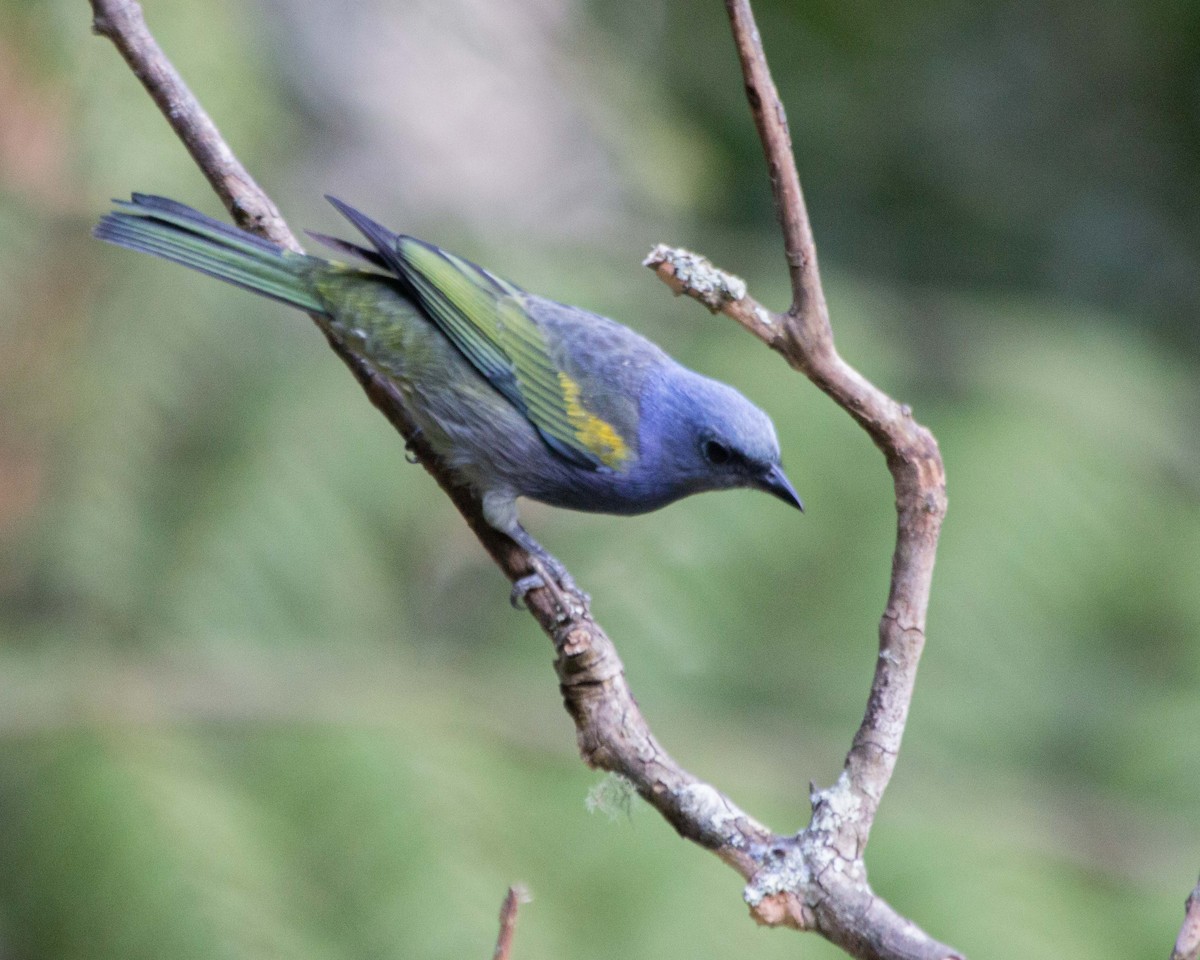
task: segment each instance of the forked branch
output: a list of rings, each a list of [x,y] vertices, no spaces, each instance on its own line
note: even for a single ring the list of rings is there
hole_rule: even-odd
[[[546,589],[529,594],[529,609],[554,643],[561,692],[576,726],[581,753],[589,765],[621,774],[683,836],[714,852],[747,879],[746,898],[758,922],[817,931],[858,958],[937,960],[959,956],[889,908],[867,885],[862,855],[879,800],[895,763],[923,638],[933,551],[945,503],[940,459],[933,439],[907,412],[848,367],[834,350],[811,237],[784,119],[747,3],[729,0],[728,6],[754,116],[764,143],[783,231],[795,302],[787,315],[773,315],[744,296],[726,296],[714,306],[739,319],[855,417],[883,449],[896,481],[900,528],[893,569],[892,590],[881,627],[881,652],[867,712],[837,785],[812,794],[813,823],[798,835],[777,835],[738,808],[726,795],[682,769],[658,743],[632,698],[616,648],[581,601],[564,612]],[[94,31],[112,40],[159,107],[238,223],[295,251],[301,247],[275,207],[242,166],[150,34],[136,0],[92,0]],[[530,556],[485,522],[474,494],[456,484],[412,426],[395,386],[340,345],[313,317],[374,404],[400,432],[511,581],[531,572]],[[683,292],[698,295],[678,270],[681,261],[668,250],[656,268]]]
[[[781,355],[852,416],[868,432],[883,454],[894,481],[898,519],[890,592],[880,626],[880,650],[866,713],[846,759],[844,777],[837,789],[846,790],[855,814],[840,819],[838,849],[861,852],[898,756],[924,639],[925,622],[938,536],[946,507],[944,467],[933,435],[913,419],[910,411],[868,382],[837,354],[817,264],[816,250],[795,165],[785,111],[776,91],[748,0],[727,0],[726,5],[744,76],[747,96],[767,161],[792,284],[792,308],[782,314],[768,310],[748,295],[744,283],[711,279],[730,276],[695,254],[660,246],[645,261],[677,293],[695,297],[712,310],[727,314]],[[710,292],[714,287],[733,292],[715,301]]]

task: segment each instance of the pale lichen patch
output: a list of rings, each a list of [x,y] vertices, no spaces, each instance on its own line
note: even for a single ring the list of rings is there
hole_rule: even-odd
[[[748,845],[744,831],[755,833],[764,833],[766,829],[715,788],[705,783],[690,783],[674,792],[682,814],[687,820],[701,825],[706,833],[720,838],[724,845],[737,849],[743,849]]]
[[[858,819],[862,810],[862,800],[853,790],[847,773],[843,770],[835,784],[824,790],[814,792],[813,798],[814,808],[814,816],[808,832],[839,833],[846,822]]]
[[[613,822],[623,816],[628,817],[632,815],[633,799],[636,795],[636,787],[628,778],[616,773],[609,773],[590,789],[585,799],[585,806],[589,813],[602,813]]]
[[[643,261],[643,265],[655,270],[662,276],[667,270],[677,293],[686,293],[701,302],[713,312],[719,312],[726,304],[744,299],[747,294],[747,286],[744,280],[715,266],[705,256],[680,248],[675,248],[659,243]]]
[[[800,846],[790,846],[783,851],[781,856],[774,859],[757,872],[752,881],[745,886],[743,893],[744,900],[750,907],[757,907],[768,897],[784,893],[799,894],[811,881],[811,875],[804,851]]]

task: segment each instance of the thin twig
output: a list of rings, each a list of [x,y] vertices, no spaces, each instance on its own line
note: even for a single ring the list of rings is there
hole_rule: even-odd
[[[1200,956],[1200,881],[1185,901],[1185,917],[1173,949],[1170,960],[1198,960]]]
[[[820,280],[814,240],[792,148],[791,138],[785,113],[770,71],[749,0],[726,0],[751,112],[763,147],[783,237],[793,294],[791,314],[806,323],[810,321],[828,326],[827,310]]]
[[[493,955],[493,960],[509,960],[515,931],[515,926],[520,904],[529,902],[529,895],[524,887],[516,886],[510,886],[502,903],[499,918],[500,927]]]
[[[93,31],[111,40],[154,100],[222,201],[240,225],[295,251],[302,249],[275,206],[237,159],[210,118],[149,32],[138,4],[132,0],[106,0],[93,3]]]

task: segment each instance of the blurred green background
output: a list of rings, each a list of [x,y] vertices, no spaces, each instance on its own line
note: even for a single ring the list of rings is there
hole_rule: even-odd
[[[519,921],[516,958],[837,957],[824,942],[751,925],[736,876],[639,805],[610,819],[585,804],[599,778],[579,763],[542,634],[506,606],[507,585],[305,318],[183,270],[95,243],[87,232],[112,197],[154,190],[220,212],[205,184],[114,50],[91,35],[83,0],[0,0],[0,724],[0,958],[485,958],[506,884],[524,880],[536,898]],[[937,432],[948,466],[950,508],[938,565],[926,653],[904,751],[868,851],[872,882],[898,909],[974,958],[1165,957],[1200,864],[1200,437],[1200,217],[1200,8],[1193,1],[806,4],[759,0],[760,25],[788,107],[842,353]],[[720,2],[672,0],[404,0],[151,3],[149,23],[242,157],[297,228],[347,229],[320,198],[329,191],[537,290],[629,321],[690,365],[739,385],[774,416],[807,517],[750,492],[701,497],[634,521],[527,508],[528,526],[569,564],[620,646],[643,709],[674,755],[780,831],[807,822],[807,783],[834,779],[865,701],[892,547],[892,496],[881,458],[850,420],[737,327],[669,294],[638,261],[659,240],[701,249],[776,307],[787,301],[777,229]]]

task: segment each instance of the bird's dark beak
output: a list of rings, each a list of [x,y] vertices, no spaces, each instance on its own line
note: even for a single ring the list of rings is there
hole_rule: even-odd
[[[803,513],[804,507],[802,500],[796,492],[780,466],[774,465],[764,474],[760,478],[760,489],[777,497]]]

